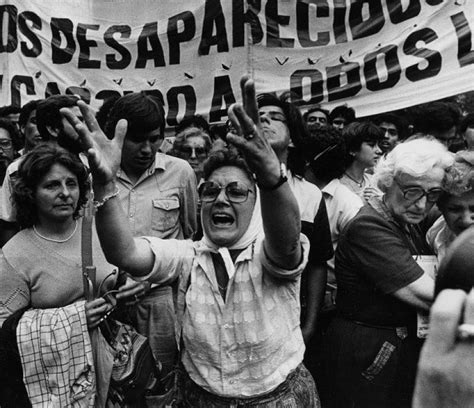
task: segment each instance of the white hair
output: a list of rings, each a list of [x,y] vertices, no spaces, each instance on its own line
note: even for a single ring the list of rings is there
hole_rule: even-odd
[[[454,159],[454,155],[448,151],[446,147],[440,142],[433,138],[425,137],[423,138],[410,139],[397,145],[386,157],[381,159],[375,167],[374,176],[374,180],[380,190],[384,192],[392,185],[393,179],[401,174],[406,174],[415,177],[421,177],[431,173],[433,169],[438,168],[443,170],[452,165]]]

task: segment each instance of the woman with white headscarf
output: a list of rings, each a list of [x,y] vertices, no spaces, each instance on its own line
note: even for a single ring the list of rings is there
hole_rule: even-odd
[[[201,212],[204,238],[198,242],[142,238],[134,239],[116,199],[115,174],[120,162],[120,150],[127,123],[121,120],[117,126],[115,139],[110,141],[103,135],[86,105],[78,102],[87,124],[82,124],[67,108],[62,112],[76,128],[88,150],[94,182],[94,190],[98,209],[96,220],[102,246],[109,261],[138,277],[159,284],[190,275],[186,293],[182,329],[182,350],[181,361],[186,373],[183,389],[188,407],[228,407],[240,405],[256,407],[320,407],[313,379],[303,364],[304,344],[299,322],[299,299],[300,277],[307,261],[308,242],[300,233],[300,220],[298,206],[276,155],[260,131],[253,81],[245,77],[241,81],[244,104],[234,104],[228,111],[237,133],[228,135],[227,140],[243,152],[245,161],[231,152],[219,152],[210,158],[205,168],[205,182],[200,186]]]

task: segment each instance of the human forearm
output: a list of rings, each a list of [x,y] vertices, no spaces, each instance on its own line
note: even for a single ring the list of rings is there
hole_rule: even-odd
[[[194,172],[188,176],[188,181],[182,195],[183,217],[183,225],[184,237],[187,239],[192,239],[194,236],[198,228],[197,223],[197,209],[199,198],[197,192],[197,188],[194,175]]]
[[[434,280],[430,276],[425,273],[419,278],[415,281],[408,285],[394,292],[394,296],[418,309],[422,310],[429,311],[431,305],[433,301],[434,289]]]
[[[265,249],[269,258],[279,266],[290,269],[294,267],[301,259],[301,250],[299,241],[300,219],[298,205],[287,182],[280,183],[282,175],[280,161],[275,152],[261,130],[254,84],[248,77],[242,77],[241,82],[243,104],[234,104],[229,108],[228,113],[236,132],[227,133],[227,141],[235,146],[242,152],[249,167],[256,176],[257,184],[260,188],[260,199],[263,227],[265,234]]]
[[[98,235],[105,255],[108,261],[122,269],[126,270],[133,275],[140,276],[144,275],[150,272],[153,265],[154,256],[148,245],[144,242],[134,238],[128,222],[119,201],[115,195],[117,188],[114,179],[104,184],[94,183],[94,193],[95,201],[99,203],[104,202],[98,209],[95,216]]]
[[[297,202],[287,182],[273,191],[260,190],[260,198],[263,226],[265,234],[265,249],[269,258],[278,265],[287,269],[291,269],[300,262],[301,258],[300,233],[300,216]]]
[[[115,177],[120,166],[123,142],[127,131],[127,123],[125,119],[118,120],[113,140],[106,137],[97,122],[91,109],[83,101],[78,101],[77,104],[84,118],[84,123],[68,108],[62,108],[61,113],[64,117],[75,129],[87,154],[93,179],[94,198],[98,209],[96,216],[97,231],[106,258],[112,263],[134,275],[142,276],[150,272],[154,262],[154,255],[148,243],[144,240],[134,239],[129,227],[128,222],[117,199],[118,192],[115,183]]]
[[[324,297],[327,278],[327,267],[325,263],[308,263],[307,270],[304,272],[308,274],[307,284],[307,288],[301,288],[301,291],[306,291],[306,318],[302,325],[303,336],[306,343],[314,332],[316,328],[317,321]]]

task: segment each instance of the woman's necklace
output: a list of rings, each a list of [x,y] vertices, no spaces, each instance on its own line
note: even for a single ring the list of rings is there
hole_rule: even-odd
[[[33,225],[33,230],[37,236],[45,240],[52,242],[58,243],[62,243],[66,242],[72,238],[75,234],[77,230],[78,226],[78,222],[79,221],[75,220],[75,226],[73,231],[67,238],[63,239],[55,239],[44,236],[38,232],[35,225]]]
[[[362,186],[363,188],[364,180],[363,178],[362,181],[359,181],[354,178],[346,172],[343,173],[347,176],[347,177],[361,188]]]

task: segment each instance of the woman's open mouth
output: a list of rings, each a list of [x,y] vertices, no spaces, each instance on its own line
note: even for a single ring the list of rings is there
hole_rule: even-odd
[[[233,216],[229,214],[225,213],[217,213],[212,215],[211,219],[213,224],[214,225],[218,227],[226,227],[231,226],[234,222],[235,220]]]

